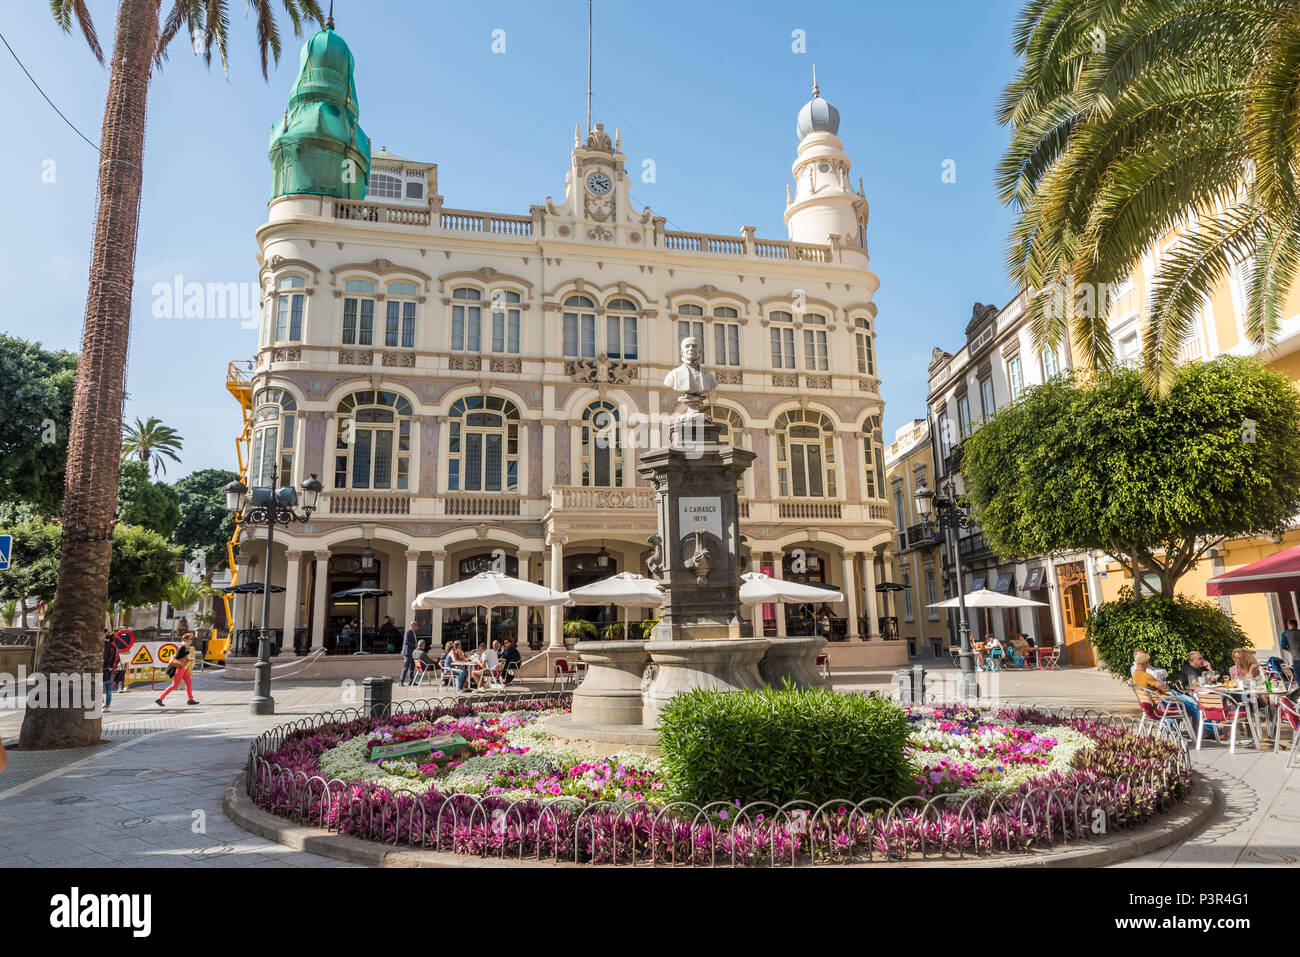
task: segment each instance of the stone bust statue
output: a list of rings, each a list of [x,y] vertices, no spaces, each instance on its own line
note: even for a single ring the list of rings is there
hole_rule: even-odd
[[[717,387],[717,378],[700,364],[701,344],[698,338],[692,336],[684,339],[681,344],[681,365],[669,372],[664,381],[665,386],[681,394],[681,398],[692,411],[697,411],[710,393]]]

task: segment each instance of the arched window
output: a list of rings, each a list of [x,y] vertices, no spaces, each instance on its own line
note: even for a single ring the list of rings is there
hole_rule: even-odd
[[[863,458],[866,482],[865,481],[866,498],[883,498],[885,490],[883,440],[880,416],[869,416],[862,425],[863,441]]]
[[[779,416],[776,423],[778,489],[781,496],[808,497],[838,497],[833,425],[827,416],[813,410],[792,410]]]
[[[595,358],[595,303],[588,297],[575,295],[568,298],[564,303],[563,324],[563,349],[565,358]]]
[[[296,401],[291,393],[278,387],[259,391],[254,401],[253,431],[248,485],[253,486],[270,486],[272,467],[277,467],[277,483],[282,486],[294,486],[293,458],[296,418]]]
[[[620,487],[624,486],[624,448],[620,434],[620,425],[617,407],[612,403],[603,400],[591,403],[584,409],[582,418],[580,454],[581,482],[582,486]]]
[[[606,307],[607,317],[607,356],[612,359],[634,360],[638,359],[638,330],[637,305],[626,298],[618,298],[611,301]]]
[[[773,369],[795,369],[794,329],[793,325],[794,317],[789,311],[777,310],[769,313],[772,363]]]
[[[334,487],[338,489],[409,489],[412,406],[407,399],[393,392],[368,390],[349,394],[338,405],[338,432],[335,457]]]
[[[483,296],[479,290],[471,288],[456,288],[452,294],[453,301],[452,314],[452,351],[480,352],[481,343],[481,308],[479,304]]]
[[[716,365],[740,366],[738,310],[734,307],[720,306],[713,309],[714,349],[714,361]]]
[[[372,345],[374,320],[376,283],[366,280],[350,280],[345,283],[345,292],[343,300],[343,320],[341,342],[345,345]]]
[[[873,339],[869,322],[866,318],[858,317],[855,321],[855,338],[858,373],[864,375],[875,375],[875,365]]]
[[[305,287],[305,278],[297,276],[286,276],[279,279],[277,286],[279,291],[275,329],[275,342],[300,342],[302,338],[302,325],[305,296],[303,291]]]
[[[726,406],[705,406],[703,410],[712,420],[720,426],[719,439],[726,444],[740,446],[744,427],[743,421],[739,413]]]
[[[414,348],[417,298],[420,291],[415,283],[397,281],[387,284],[385,347]]]
[[[511,290],[497,289],[491,292],[492,338],[491,348],[494,353],[518,354],[520,350],[520,293]]]
[[[678,345],[687,338],[694,337],[700,341],[700,362],[705,362],[705,348],[704,323],[703,319],[704,311],[700,305],[689,303],[678,306],[678,313],[680,317],[678,323]]]
[[[828,371],[828,334],[826,329],[827,321],[824,315],[809,313],[802,318],[805,325],[821,328],[805,328],[803,332],[805,351],[805,368],[809,371]]]
[[[519,481],[519,411],[513,403],[498,396],[473,395],[457,400],[449,409],[448,450],[448,491],[494,491],[517,492]]]

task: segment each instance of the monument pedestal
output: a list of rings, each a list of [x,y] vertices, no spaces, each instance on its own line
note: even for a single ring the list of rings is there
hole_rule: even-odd
[[[649,656],[645,641],[616,640],[595,642],[585,641],[578,646],[580,657],[587,669],[584,679],[574,692],[571,711],[573,721],[582,724],[611,725],[641,725],[643,721],[642,683]]]
[[[643,697],[643,722],[648,727],[656,727],[662,707],[676,694],[699,688],[720,691],[730,691],[761,688],[765,685],[758,666],[772,643],[769,639],[734,639],[704,640],[652,641],[646,643],[653,671]]]
[[[783,686],[788,681],[794,687],[802,689],[819,688],[830,688],[830,682],[824,678],[816,666],[816,660],[827,644],[826,640],[820,637],[776,638],[770,641],[771,646],[760,663],[760,672],[765,684],[778,688]]]

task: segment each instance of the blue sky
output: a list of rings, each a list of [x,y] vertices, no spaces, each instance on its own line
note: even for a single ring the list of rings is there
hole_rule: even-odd
[[[1014,0],[792,3],[595,0],[594,120],[621,127],[630,169],[654,158],[658,182],[637,185],[634,194],[677,228],[733,235],[753,223],[761,236],[785,238],[782,212],[797,140],[794,126],[816,63],[822,94],[841,111],[841,135],[870,203],[870,267],[880,277],[878,334],[888,434],[925,410],[926,369],[932,347],[958,348],[974,301],[1004,303],[1012,294],[1002,263],[1010,213],[993,197],[993,172],[1008,136],[992,119],[997,96],[1016,68],[1008,37],[1018,4]],[[287,32],[281,61],[264,83],[242,0],[231,0],[231,70],[205,69],[181,37],[151,87],[128,386],[127,418],[158,416],[186,437],[183,462],[168,469],[173,480],[197,468],[232,467],[239,409],[223,389],[227,361],[252,356],[257,336],[234,319],[155,319],[151,291],[157,281],[256,282],[255,229],[264,221],[270,182],[267,148],[270,125],[285,108],[302,41]],[[439,165],[440,190],[448,206],[526,213],[529,204],[560,195],[575,124],[585,118],[586,4],[583,0],[502,0],[473,4],[427,0],[335,0],[336,26],[355,54],[361,121],[375,146]],[[0,49],[0,69],[11,134],[0,155],[5,190],[0,275],[8,292],[3,330],[54,347],[78,349],[90,249],[97,155],[42,99],[6,50]],[[94,142],[98,140],[108,77],[79,36],[60,33],[41,0],[0,0],[0,31],[55,104]],[[116,1],[89,0],[103,44],[111,47]],[[505,54],[491,52],[495,30],[505,31]],[[796,29],[806,35],[806,53],[791,50]],[[955,162],[955,182],[942,181],[946,160]]]

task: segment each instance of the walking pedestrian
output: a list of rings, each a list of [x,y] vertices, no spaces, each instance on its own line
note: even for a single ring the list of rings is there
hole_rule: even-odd
[[[103,711],[108,711],[110,707],[116,672],[120,665],[120,655],[111,632],[105,632],[104,639],[102,674],[104,697]]]
[[[405,685],[409,676],[411,682],[414,683],[415,675],[415,665],[414,654],[418,640],[417,631],[417,621],[412,620],[404,636],[402,648],[403,666],[399,680],[399,686]]]
[[[193,698],[191,669],[192,661],[192,636],[185,636],[180,647],[172,659],[168,669],[171,674],[172,682],[170,686],[164,690],[155,703],[160,706],[164,706],[164,700],[169,693],[184,684],[187,695],[187,705],[195,705],[199,702]]]

